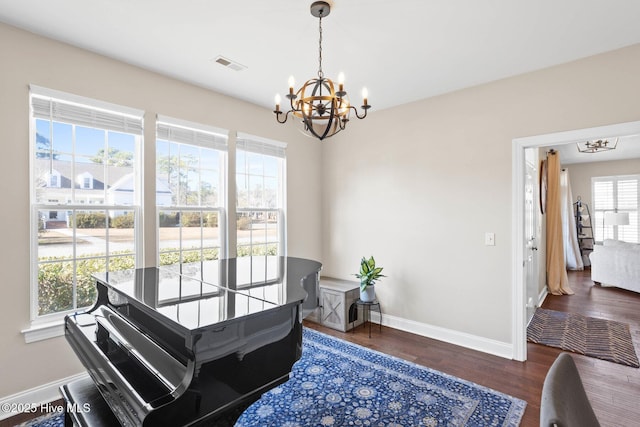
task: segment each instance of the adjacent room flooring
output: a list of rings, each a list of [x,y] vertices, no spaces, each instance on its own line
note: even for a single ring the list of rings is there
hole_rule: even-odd
[[[466,379],[525,400],[528,404],[521,425],[525,427],[539,427],[540,395],[544,378],[550,366],[561,350],[532,343],[527,344],[528,359],[525,363],[508,360],[386,327],[380,333],[378,328],[372,328],[372,337],[368,338],[368,328],[358,327],[356,331],[343,333],[328,329],[311,322],[305,322],[306,326],[349,341]],[[584,356],[573,354],[589,398],[603,427],[621,427],[640,426],[640,369],[625,366]],[[548,296],[541,307],[554,310],[580,313],[584,315],[629,323],[636,351],[640,356],[640,294],[615,288],[605,288],[592,284],[589,270],[569,272],[570,284],[576,295],[568,296]]]

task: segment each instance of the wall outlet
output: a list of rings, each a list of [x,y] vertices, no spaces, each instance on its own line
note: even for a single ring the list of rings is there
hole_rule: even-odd
[[[495,233],[491,232],[486,232],[485,235],[485,245],[488,246],[495,246]]]

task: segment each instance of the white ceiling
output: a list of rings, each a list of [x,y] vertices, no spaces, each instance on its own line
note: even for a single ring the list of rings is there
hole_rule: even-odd
[[[640,0],[335,0],[331,12],[323,22],[323,67],[326,76],[335,79],[341,70],[346,74],[345,88],[350,92],[352,104],[361,105],[361,87],[367,86],[374,111],[578,59],[640,42]],[[205,0],[0,0],[0,21],[123,61],[272,109],[274,94],[287,92],[287,78],[293,73],[298,84],[316,75],[318,64],[318,20],[309,13],[310,0],[259,0],[227,1]],[[212,60],[220,54],[248,67],[239,73],[223,67]]]

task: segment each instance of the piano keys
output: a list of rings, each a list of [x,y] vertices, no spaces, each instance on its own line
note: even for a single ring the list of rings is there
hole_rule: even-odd
[[[98,295],[95,305],[85,312],[74,313],[65,318],[65,336],[92,380],[64,385],[61,390],[70,408],[85,407],[87,402],[105,411],[71,411],[66,415],[69,422],[78,425],[108,425],[114,419],[123,426],[176,426],[195,425],[220,416],[242,404],[255,400],[263,393],[287,380],[293,364],[301,357],[303,317],[318,306],[320,262],[298,258],[265,256],[218,260],[156,268],[149,268],[103,273],[95,276]]]

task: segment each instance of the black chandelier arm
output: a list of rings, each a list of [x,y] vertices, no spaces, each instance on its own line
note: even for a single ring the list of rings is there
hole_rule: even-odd
[[[364,114],[362,115],[359,114],[357,108],[353,106],[349,106],[349,108],[353,110],[355,114],[358,119],[363,119],[367,116],[367,112],[370,107],[371,109],[371,106],[369,105],[364,105],[360,107],[364,110]]]
[[[288,95],[290,102],[290,110],[293,111],[297,111],[299,110],[297,106],[300,103],[296,102],[295,103],[293,102],[297,100],[298,97],[295,93],[294,95],[290,97]]]
[[[288,98],[290,100],[291,108],[293,108],[293,103],[296,98],[297,100],[297,94],[292,93],[288,93],[290,94],[285,95],[287,99]]]
[[[287,114],[285,114],[282,111],[276,110],[274,111],[272,111],[276,114],[276,118],[278,122],[278,123],[282,124],[286,123],[287,120],[290,113],[294,110],[290,110],[285,113]],[[284,114],[284,119],[285,120],[281,120],[280,117]]]

